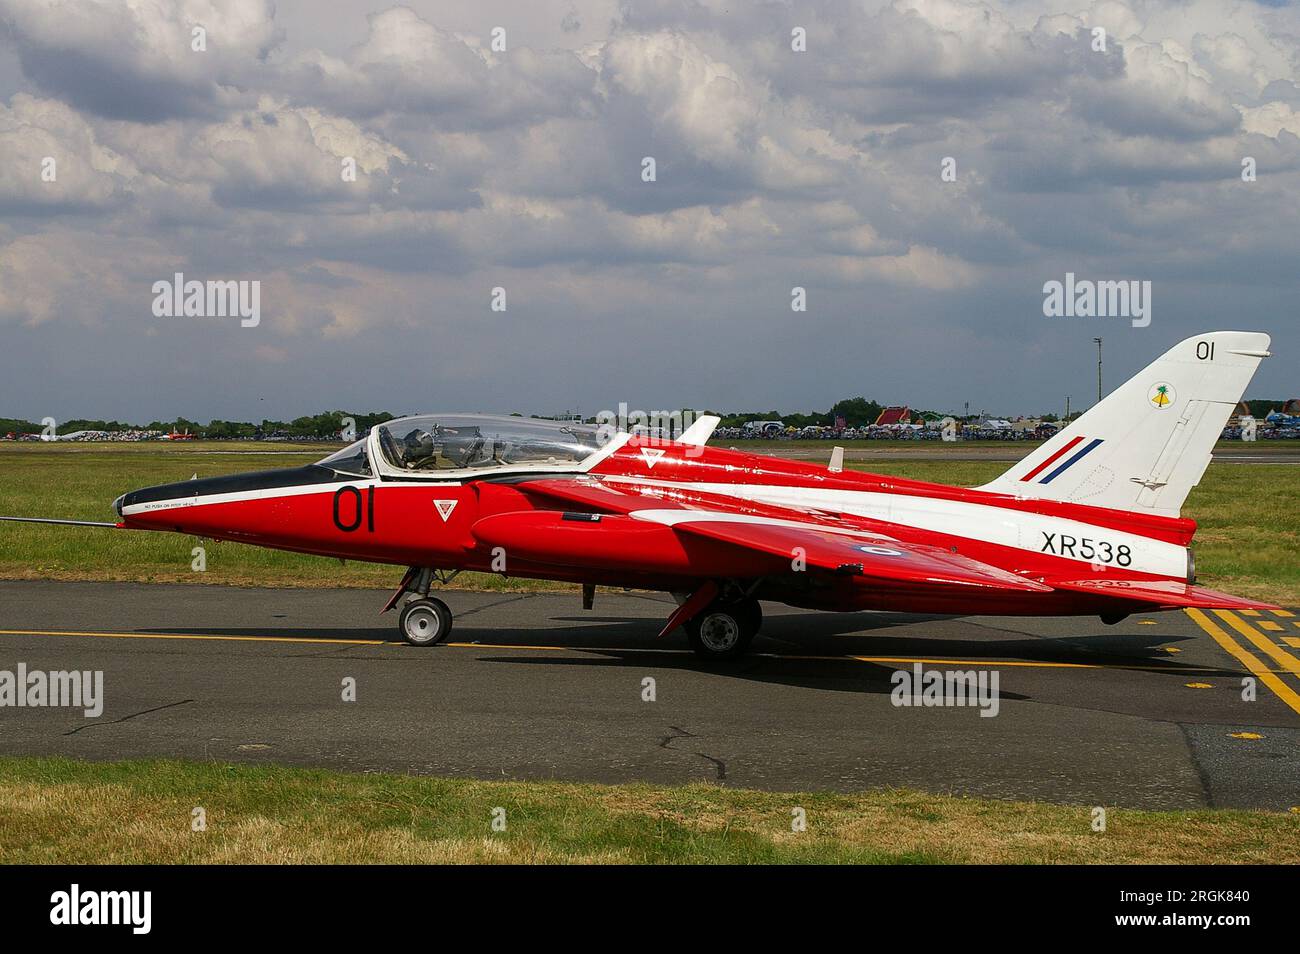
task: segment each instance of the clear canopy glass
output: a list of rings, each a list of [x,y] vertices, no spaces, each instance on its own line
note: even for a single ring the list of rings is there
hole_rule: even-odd
[[[601,448],[597,427],[576,422],[543,420],[521,417],[467,414],[463,415],[424,415],[398,419],[378,426],[380,448],[386,464],[397,470],[418,472],[512,467],[570,465],[579,463]]]
[[[372,471],[368,457],[367,446],[368,438],[363,438],[330,455],[318,462],[318,466],[326,467],[338,473],[359,476],[372,476]]]

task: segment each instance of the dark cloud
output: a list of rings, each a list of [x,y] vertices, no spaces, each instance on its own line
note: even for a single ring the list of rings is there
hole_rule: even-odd
[[[1084,7],[1041,0],[846,0],[744,4],[556,0],[493,19],[449,0],[399,7],[345,0],[329,23],[314,5],[225,0],[199,6],[171,0],[0,0],[0,321],[7,334],[0,365],[16,415],[245,417],[352,406],[540,411],[617,405],[815,408],[851,393],[949,410],[967,401],[1001,412],[1056,410],[1066,393],[1088,394],[1091,335],[1116,341],[1115,375],[1198,329],[1236,325],[1272,331],[1278,352],[1300,344],[1292,303],[1299,295],[1300,93],[1294,79],[1300,14],[1294,9],[1107,0]],[[1065,273],[1152,280],[1155,321],[1147,330],[1051,322],[1041,316],[1041,285]],[[264,321],[258,329],[152,318],[149,285],[173,273],[262,280]],[[1295,385],[1278,363],[1265,364],[1258,390],[1279,395]],[[793,285],[807,288],[809,312],[789,310]],[[487,307],[494,286],[509,292],[505,314]],[[207,30],[207,51],[190,49],[195,25]],[[41,161],[53,156],[59,179],[42,182]],[[790,49],[793,28],[806,29],[807,52]],[[506,50],[491,48],[494,26],[506,29]],[[644,157],[655,158],[656,181],[642,181]],[[1255,182],[1240,177],[1245,158],[1257,167]]]

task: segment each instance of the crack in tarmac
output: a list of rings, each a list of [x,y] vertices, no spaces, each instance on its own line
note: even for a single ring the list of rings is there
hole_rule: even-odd
[[[63,734],[65,737],[75,734],[85,729],[121,723],[137,717],[143,715],[168,709],[195,702],[195,699],[185,699],[175,702],[139,711],[108,722],[92,722],[84,724]]]
[[[677,726],[668,726],[677,734],[663,736],[658,743],[658,747],[668,749],[671,743],[677,739],[688,738],[694,739],[699,737]],[[712,763],[718,780],[726,780],[726,763],[722,760],[700,752],[690,752],[696,756],[702,758]]]

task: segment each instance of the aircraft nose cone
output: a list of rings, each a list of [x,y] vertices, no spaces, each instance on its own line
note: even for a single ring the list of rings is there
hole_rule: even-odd
[[[123,502],[126,495],[124,494],[117,497],[113,502],[112,507],[119,517],[122,517]]]

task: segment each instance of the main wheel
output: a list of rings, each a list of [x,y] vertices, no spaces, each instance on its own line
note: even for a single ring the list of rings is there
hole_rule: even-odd
[[[399,629],[407,642],[416,646],[428,646],[433,645],[445,639],[451,631],[453,618],[449,607],[437,598],[421,598],[406,603],[401,612],[399,620]]]
[[[702,657],[717,660],[737,658],[745,653],[752,641],[761,623],[761,611],[756,600],[744,600],[731,603],[714,603],[699,613],[685,625],[690,643],[695,652]]]

